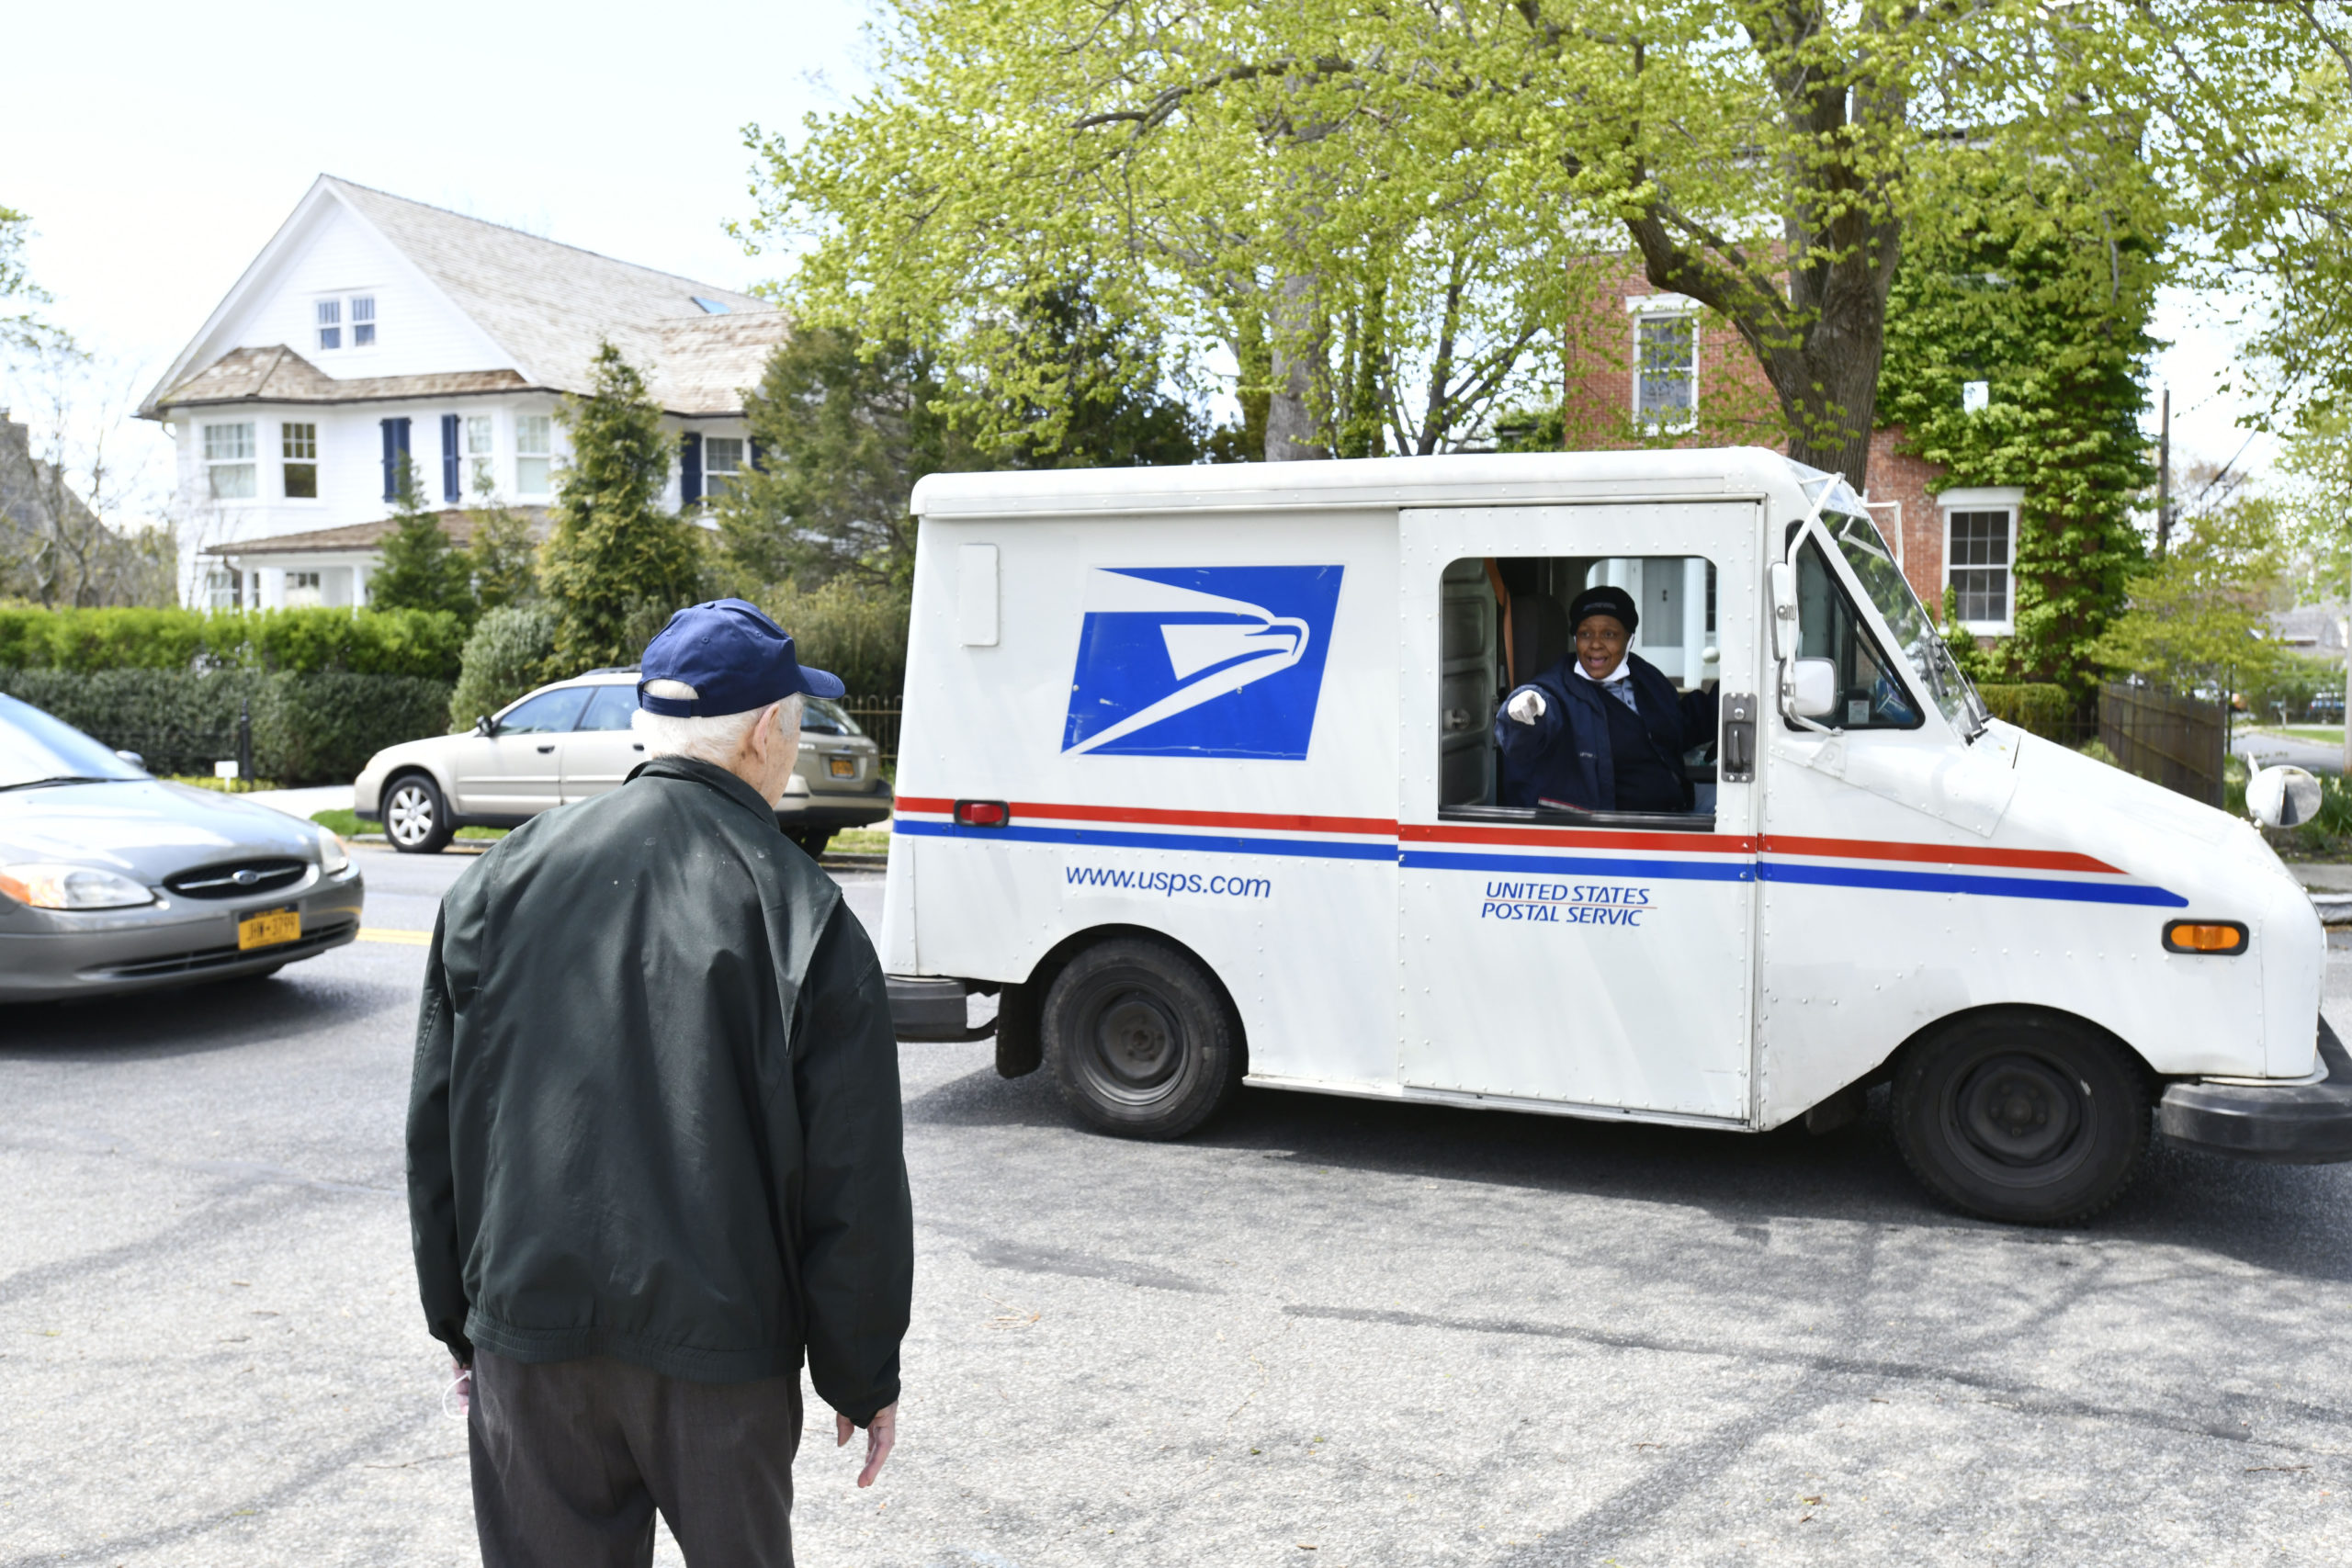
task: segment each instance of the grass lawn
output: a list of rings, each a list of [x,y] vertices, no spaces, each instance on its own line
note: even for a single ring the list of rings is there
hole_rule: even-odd
[[[850,853],[888,853],[890,836],[886,829],[860,828],[840,830],[833,835],[828,847],[831,851]]]
[[[2262,726],[2267,731],[2317,743],[2340,745],[2344,739],[2343,726],[2313,725],[2290,725],[2282,727],[2273,726]]]
[[[342,838],[350,839],[362,833],[379,834],[382,831],[380,824],[361,821],[351,810],[327,810],[311,814],[311,820],[327,828]],[[468,827],[458,829],[455,837],[460,840],[492,840],[503,838],[509,829],[480,827]]]

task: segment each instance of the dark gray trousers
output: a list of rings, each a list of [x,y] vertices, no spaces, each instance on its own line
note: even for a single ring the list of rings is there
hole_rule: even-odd
[[[476,1349],[469,1427],[470,1466],[478,1533],[485,1568],[645,1568],[653,1557],[655,1509],[667,1520],[690,1568],[791,1568],[791,1468],[801,1432],[802,1404],[797,1375],[738,1383],[691,1382],[605,1357],[533,1365]]]

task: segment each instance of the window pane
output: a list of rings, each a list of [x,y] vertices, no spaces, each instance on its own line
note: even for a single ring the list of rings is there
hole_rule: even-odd
[[[203,427],[206,457],[208,461],[243,460],[254,457],[254,425],[247,423],[209,424]]]
[[[803,700],[802,730],[809,732],[837,735],[858,735],[864,733],[844,710],[832,701],[807,694]]]
[[[354,323],[372,322],[376,320],[375,302],[372,296],[354,297],[351,301],[351,319]]]
[[[1879,649],[1815,542],[1809,539],[1799,552],[1797,566],[1801,657],[1827,659],[1836,670],[1837,703],[1825,723],[1842,728],[1913,728],[1922,722],[1903,683]]]
[[[637,710],[637,694],[634,684],[614,684],[595,688],[577,728],[585,730],[625,730],[632,728],[632,716]]]
[[[526,495],[544,495],[549,491],[549,459],[543,457],[526,457],[516,460],[517,492]]]
[[[742,466],[743,442],[741,438],[709,437],[705,441],[705,469],[707,473],[729,474],[739,471]]]
[[[573,687],[547,692],[528,698],[498,720],[499,734],[552,733],[572,729],[590,693],[586,687]]]
[[[1695,378],[1693,359],[1696,339],[1694,321],[1689,316],[1646,316],[1638,321],[1637,412],[1645,418],[1671,420],[1689,413],[1694,405]]]
[[[488,455],[493,451],[492,420],[487,416],[469,416],[465,421],[465,451],[470,455]]]
[[[355,323],[352,329],[354,348],[371,345],[376,340],[376,331],[375,324],[371,322]]]
[[[247,499],[255,496],[255,465],[249,463],[240,464],[214,464],[209,468],[211,494],[216,499]]]
[[[339,324],[341,318],[341,301],[336,299],[318,300],[316,307],[316,317],[318,324],[323,327]]]
[[[317,468],[315,464],[289,462],[284,465],[284,494],[288,499],[317,499]]]
[[[550,455],[550,417],[546,415],[522,415],[516,419],[516,446],[518,453],[526,456],[545,457]]]
[[[1825,511],[1823,519],[1847,564],[1886,624],[1930,699],[1955,727],[1970,736],[1981,729],[1985,717],[1979,696],[1959,669],[1872,521],[1856,514]]]
[[[317,457],[316,424],[288,423],[281,425],[282,458],[293,461],[315,461]]]

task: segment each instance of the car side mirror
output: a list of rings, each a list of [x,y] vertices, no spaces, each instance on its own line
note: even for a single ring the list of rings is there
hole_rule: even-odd
[[[492,719],[487,716],[478,716],[473,729],[474,735],[485,739],[493,737],[496,732],[496,727]]]
[[[136,769],[145,772],[145,765],[142,754],[126,750],[116,750],[114,755],[120,761]]]
[[[2290,828],[2305,824],[2318,817],[2323,793],[2319,780],[2306,770],[2292,766],[2274,766],[2259,770],[2250,777],[2245,796],[2249,816],[2264,828]]]
[[[1837,673],[1833,661],[1825,658],[1799,658],[1791,663],[1792,707],[1800,717],[1818,719],[1831,715],[1837,708]]]

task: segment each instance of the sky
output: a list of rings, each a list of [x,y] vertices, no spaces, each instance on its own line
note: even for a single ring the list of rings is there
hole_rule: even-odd
[[[741,288],[781,276],[785,258],[748,256],[723,227],[753,212],[744,124],[796,129],[804,114],[841,105],[867,80],[863,0],[795,0],[762,5],[709,4],[673,14],[597,0],[524,6],[495,0],[402,14],[390,26],[357,8],[261,1],[225,8],[150,4],[14,6],[8,49],[23,63],[0,98],[0,203],[33,215],[33,276],[57,298],[51,317],[99,355],[109,380],[144,391],[196,331],[322,172],[703,281]],[[2156,334],[2176,341],[2156,369],[2173,388],[2176,453],[2222,462],[2242,447],[2244,404],[2221,388],[2237,358],[2221,310],[2176,292],[2162,302]],[[141,424],[129,432],[161,473],[161,434]],[[2258,440],[2245,460],[2259,473],[2273,447]]]

